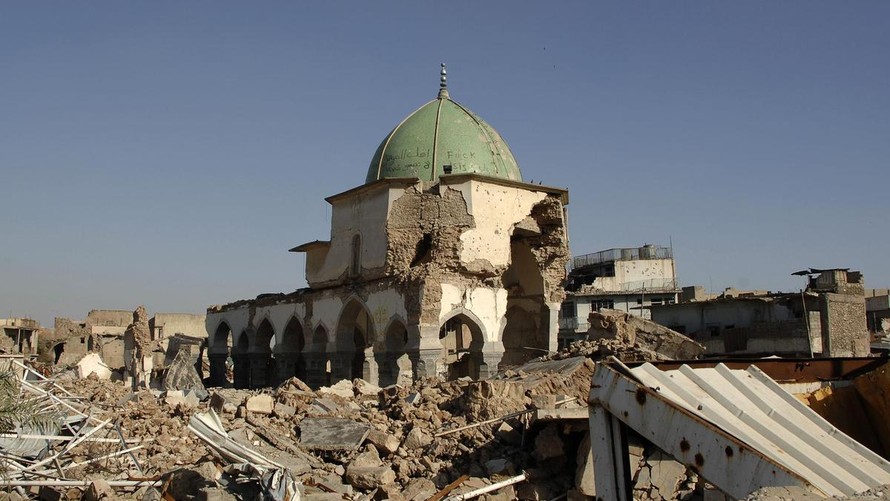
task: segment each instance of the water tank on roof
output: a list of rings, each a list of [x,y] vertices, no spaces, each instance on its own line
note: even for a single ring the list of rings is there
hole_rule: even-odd
[[[639,249],[641,259],[654,259],[656,256],[656,246],[651,244],[647,244]]]

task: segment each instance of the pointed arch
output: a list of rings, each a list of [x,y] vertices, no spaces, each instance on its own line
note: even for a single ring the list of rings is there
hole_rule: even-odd
[[[260,323],[256,331],[254,338],[254,343],[251,350],[256,353],[271,353],[271,346],[275,336],[275,331],[271,321],[267,316]]]
[[[381,342],[379,343],[380,349],[375,349],[375,356],[379,369],[379,386],[385,386],[400,383],[410,384],[413,377],[413,365],[407,354],[408,332],[405,322],[398,315],[393,315],[384,331]]]
[[[504,348],[503,366],[518,366],[546,352],[547,346],[541,346],[539,340],[539,323],[540,319],[536,319],[535,314],[517,305],[512,305],[507,310],[505,317],[506,321],[502,336],[502,341]]]
[[[281,342],[276,345],[274,357],[276,360],[276,365],[279,371],[278,375],[278,383],[295,376],[306,383],[306,365],[303,353],[306,343],[302,323],[294,314],[287,323],[281,335]]]
[[[447,379],[452,380],[467,376],[475,379],[479,378],[482,361],[482,352],[485,341],[485,333],[483,325],[477,316],[470,311],[460,307],[446,315],[440,325],[439,338],[443,348],[444,363],[447,369]]]
[[[231,355],[233,360],[233,384],[235,388],[242,389],[250,388],[251,383],[250,362],[248,354],[249,348],[249,337],[247,331],[242,331],[238,337],[231,351]]]
[[[344,354],[336,360],[332,360],[332,371],[334,377],[348,379],[363,378],[376,384],[377,381],[370,381],[377,378],[371,374],[372,370],[367,359],[366,352],[373,347],[376,337],[372,318],[364,302],[354,296],[347,300],[340,313],[335,339],[338,352]]]
[[[219,323],[213,334],[210,344],[210,351],[214,353],[228,353],[231,349],[233,345],[233,337],[232,330],[226,321],[222,319]]]

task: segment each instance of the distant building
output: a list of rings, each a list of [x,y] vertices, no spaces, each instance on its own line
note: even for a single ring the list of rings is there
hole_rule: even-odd
[[[868,330],[873,333],[884,334],[890,332],[890,290],[886,289],[871,289],[866,291],[866,313]]]
[[[488,123],[449,97],[443,68],[438,96],[407,116],[383,139],[372,158],[363,184],[326,199],[331,205],[330,238],[297,245],[291,251],[304,253],[307,287],[287,294],[269,294],[208,308],[207,317],[211,385],[259,388],[274,385],[295,375],[314,388],[343,379],[362,378],[381,387],[431,376],[485,379],[503,367],[513,367],[556,348],[557,322],[568,255],[565,215],[568,191],[524,182],[517,163],[503,139]],[[231,358],[232,380],[227,377]]]
[[[689,336],[707,347],[706,356],[740,355],[749,356],[758,355],[805,356],[818,355],[834,357],[867,356],[869,352],[869,338],[866,326],[865,301],[861,273],[844,269],[815,270],[811,269],[797,274],[810,276],[806,291],[796,293],[773,293],[766,291],[741,291],[730,289],[716,299],[693,300],[671,305],[656,305],[651,308],[653,321]],[[692,288],[684,288],[683,298],[697,297]]]
[[[41,346],[44,361],[65,365],[76,362],[89,352],[98,352],[106,364],[113,368],[118,369],[123,367],[131,347],[125,345],[124,336],[128,326],[133,320],[133,311],[95,309],[88,312],[84,321],[56,317],[53,330],[47,330]],[[207,339],[205,314],[171,313],[157,313],[148,321],[152,341],[159,341],[162,348],[166,348],[168,338],[178,334],[194,338]]]
[[[638,248],[614,248],[573,258],[566,285],[567,293],[560,312],[560,343],[565,343],[585,337],[588,329],[587,319],[590,312],[602,309],[613,309],[623,311],[647,319],[651,319],[650,308],[654,305],[673,304],[678,301],[679,290],[675,270],[672,248],[648,244]]]
[[[4,336],[0,340],[0,351],[7,353],[24,354],[35,354],[37,350],[38,334],[40,327],[39,323],[35,320],[27,318],[5,318],[0,320],[0,328],[2,328]]]

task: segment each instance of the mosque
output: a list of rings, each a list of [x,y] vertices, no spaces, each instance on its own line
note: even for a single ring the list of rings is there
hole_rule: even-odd
[[[485,378],[502,368],[514,366],[557,348],[558,319],[568,254],[566,218],[567,190],[523,182],[516,160],[498,132],[469,109],[450,98],[443,64],[438,96],[407,116],[383,139],[372,158],[364,184],[325,199],[332,207],[330,239],[308,242],[289,250],[305,254],[307,287],[288,294],[264,294],[254,298],[208,308],[206,318],[211,385],[251,388],[268,387],[295,375],[314,388],[344,379],[362,378],[381,387],[428,376]]]

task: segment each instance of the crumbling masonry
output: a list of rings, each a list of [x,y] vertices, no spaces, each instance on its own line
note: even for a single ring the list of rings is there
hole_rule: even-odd
[[[331,240],[311,242],[290,250],[305,253],[307,288],[288,294],[272,294],[207,309],[211,384],[263,388],[295,375],[315,387],[342,379],[361,378],[381,386],[428,376],[485,378],[501,367],[519,364],[556,348],[557,322],[568,251],[565,219],[566,191],[522,182],[519,169],[505,142],[486,122],[449,98],[444,85],[438,97],[411,114],[384,139],[373,158],[365,184],[326,199],[332,206]]]

